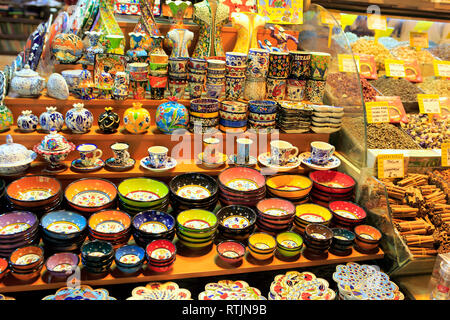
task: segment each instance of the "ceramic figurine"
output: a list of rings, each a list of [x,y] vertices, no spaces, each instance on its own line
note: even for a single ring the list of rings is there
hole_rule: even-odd
[[[100,37],[103,35],[103,31],[85,31],[85,35],[88,37],[89,41],[89,46],[85,51],[85,64],[94,65],[95,61],[95,55],[104,52],[104,48],[103,47],[99,42]]]
[[[194,33],[186,29],[173,29],[167,33],[168,44],[172,49],[170,57],[189,57],[189,53],[188,50],[194,37]]]
[[[83,53],[84,46],[82,40],[76,35],[72,33],[61,33],[56,35],[52,42],[51,46],[51,50],[54,56],[59,63],[66,64],[72,64],[78,61],[82,57]]]
[[[65,160],[68,154],[75,149],[75,145],[67,140],[65,137],[59,134],[53,129],[52,129],[50,134],[46,135],[41,142],[37,144],[33,147],[33,151],[42,156],[49,164],[44,170],[45,172],[52,173],[56,173],[61,172],[67,169],[67,166],[63,163],[61,161]]]
[[[52,73],[47,82],[47,94],[51,97],[61,100],[67,100],[69,96],[69,91],[68,86],[63,76],[58,73]]]
[[[15,74],[11,81],[11,89],[15,92],[21,97],[36,97],[40,96],[41,92],[44,88],[45,84],[45,78],[40,77],[38,73],[30,69],[29,65],[25,65],[25,66],[22,70],[15,72]]]
[[[255,48],[258,46],[257,37],[258,29],[265,26],[265,21],[264,17],[258,14],[250,12],[231,12],[231,18],[232,24],[237,30],[237,37],[233,52],[239,52],[247,54],[250,48]]]
[[[147,52],[144,48],[143,50],[143,46],[145,39],[145,34],[143,33],[139,33],[131,32],[129,33],[130,39],[130,48],[132,48],[125,53],[129,57],[129,61],[136,62],[144,62],[148,56]]]
[[[98,125],[100,129],[103,133],[114,133],[118,129],[120,122],[120,118],[118,114],[112,111],[114,109],[111,107],[105,107],[105,112],[101,113],[98,119]]]
[[[83,63],[83,69],[80,74],[79,79],[80,77],[80,82],[78,87],[74,91],[77,96],[78,97],[83,100],[89,100],[93,99],[93,91],[94,85],[92,76],[91,72],[87,69],[87,65]]]
[[[0,132],[3,132],[9,130],[14,121],[12,111],[7,107],[1,102],[0,103]]]
[[[39,120],[37,116],[33,114],[31,110],[24,110],[17,120],[17,125],[19,129],[23,132],[32,132],[36,130],[39,122]]]
[[[118,100],[124,100],[128,98],[129,94],[128,89],[129,91],[129,77],[128,73],[124,72],[117,72],[114,79],[114,84],[112,92],[113,99]]]
[[[70,129],[75,133],[85,133],[89,131],[92,126],[93,122],[93,115],[89,110],[85,108],[83,103],[77,103],[72,106],[75,107],[71,109],[66,113],[65,120],[66,126]]]
[[[114,79],[110,72],[109,71],[109,66],[104,65],[104,71],[100,73],[99,82],[99,93],[97,97],[98,98],[107,99],[111,99],[112,95],[112,91],[114,83]]]
[[[149,111],[142,107],[142,103],[133,103],[133,107],[129,108],[124,112],[123,121],[127,130],[131,133],[137,134],[146,132],[150,126],[150,119],[151,119]]]
[[[0,175],[9,175],[23,173],[29,166],[32,161],[36,158],[37,154],[31,150],[29,150],[24,146],[20,144],[14,143],[11,135],[7,135],[6,140],[6,144],[0,145]]]
[[[169,98],[169,102],[164,103],[158,106],[156,113],[156,117],[155,121],[158,128],[160,130],[164,133],[170,134],[177,129],[182,129],[187,128],[189,121],[189,113],[186,107],[182,104],[178,103],[176,98]]]
[[[45,112],[40,115],[39,120],[40,125],[44,131],[49,132],[53,129],[57,131],[61,130],[64,124],[64,119],[63,115],[59,112],[56,111],[57,107],[47,107]]]
[[[172,15],[173,21],[172,23],[169,31],[175,29],[185,29],[184,25],[183,20],[185,13],[188,8],[192,3],[189,1],[183,1],[177,0],[175,1],[167,0],[166,3],[169,8]]]

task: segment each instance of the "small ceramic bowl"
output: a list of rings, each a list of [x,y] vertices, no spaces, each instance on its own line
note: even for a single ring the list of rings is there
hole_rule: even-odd
[[[218,228],[221,230],[232,233],[244,233],[252,228],[256,222],[256,214],[254,210],[249,207],[245,206],[237,205],[231,205],[220,208],[216,215],[219,222]]]
[[[317,204],[307,203],[296,206],[296,215],[294,221],[295,224],[298,228],[303,233],[307,225],[312,224],[317,224],[328,225],[332,218],[332,213],[326,208]]]
[[[80,214],[74,212],[66,211],[54,211],[46,214],[42,217],[40,224],[42,230],[44,234],[54,239],[65,240],[77,239],[82,233],[86,230],[87,224],[86,218]]]
[[[132,224],[134,230],[141,235],[145,235],[164,234],[169,233],[173,231],[175,227],[175,220],[172,215],[160,211],[154,210],[150,210],[148,211],[144,211],[140,213],[133,217]]]
[[[115,261],[117,268],[121,271],[125,273],[133,273],[138,272],[141,268],[145,260],[145,250],[139,246],[131,245],[126,245],[116,250],[115,255]]]
[[[180,230],[177,230],[176,234],[178,239],[183,240],[181,241],[189,242],[193,244],[199,244],[199,245],[203,244],[208,243],[213,239],[214,239],[214,233],[208,233],[201,237],[200,236],[196,237],[192,237],[188,235],[187,235]]]
[[[247,112],[248,107],[246,103],[235,101],[222,101],[220,105],[220,110],[231,113],[246,114]]]
[[[116,186],[111,182],[107,180],[98,178],[84,178],[75,181],[68,185],[64,192],[64,196],[68,204],[75,209],[82,212],[96,212],[110,207],[115,204],[117,193]]]
[[[90,241],[85,243],[81,248],[81,255],[82,259],[96,263],[101,263],[109,260],[113,256],[114,252],[113,246],[109,242],[103,241],[96,240]]]
[[[245,254],[245,247],[242,243],[234,241],[228,240],[227,241],[223,241],[219,243],[216,247],[217,252],[219,256],[224,262],[233,264],[234,263],[239,263],[243,258]]]
[[[248,242],[249,249],[250,249],[254,252],[258,253],[265,254],[272,252],[276,249],[276,241],[274,237],[266,233],[260,232],[256,232],[258,233],[254,233],[249,237]]]
[[[0,280],[7,274],[9,270],[8,267],[8,260],[4,259],[5,258],[0,258]]]
[[[9,261],[10,266],[13,271],[20,272],[26,272],[30,271],[38,266],[43,263],[44,257],[44,253],[43,249],[37,246],[27,246],[20,248],[16,249],[11,255]]]
[[[147,207],[155,205],[160,204],[168,197],[169,191],[168,186],[164,183],[160,181],[152,179],[146,178],[131,178],[122,181],[118,186],[119,199],[127,205],[129,205],[146,209]]]
[[[116,210],[103,210],[91,215],[88,221],[88,224],[91,234],[99,236],[118,237],[124,234],[130,230],[131,224],[131,217],[126,213],[122,211]]]
[[[305,234],[305,243],[308,249],[321,253],[327,252],[331,244],[332,240],[333,234],[332,230],[325,226],[321,225],[314,224],[310,224],[306,226],[304,236]]]
[[[335,193],[346,193],[352,191],[356,183],[354,179],[348,175],[337,171],[327,170],[322,171],[315,171],[310,173],[309,177],[313,182],[313,187],[325,192],[334,194]]]
[[[177,223],[177,228],[183,229],[186,232],[190,234],[194,237],[196,233],[208,232],[217,228],[218,221],[216,215],[212,212],[206,210],[196,209],[188,210],[179,213],[176,219]]]
[[[11,270],[11,275],[15,277],[17,279],[25,282],[38,277],[41,273],[44,263],[42,260],[41,263],[39,265],[32,269],[26,272],[20,272],[16,270]]]
[[[354,233],[356,234],[355,243],[356,247],[361,251],[365,252],[369,252],[377,250],[380,241],[382,236],[380,231],[372,226],[366,225],[360,225],[354,228]]]
[[[355,225],[361,223],[366,217],[366,213],[364,209],[354,203],[346,201],[334,201],[329,203],[329,208],[333,214],[333,216],[337,221],[341,222]]]
[[[212,238],[209,240],[208,241],[199,243],[195,242],[187,241],[180,238],[178,238],[178,241],[184,246],[192,250],[201,250],[207,247],[211,246],[212,242],[213,244],[214,239]]]
[[[294,232],[284,232],[277,235],[276,239],[277,245],[277,251],[283,256],[287,258],[291,258],[296,256],[300,254],[303,246],[303,240],[301,236]]]
[[[44,176],[26,176],[14,181],[10,183],[6,189],[6,195],[11,202],[22,207],[39,207],[51,203],[58,198],[62,190],[61,184],[57,179]]]
[[[163,264],[167,262],[172,261],[176,254],[176,248],[174,244],[170,241],[166,240],[156,240],[147,245],[145,250],[147,259],[149,264],[156,263]]]
[[[258,215],[269,220],[291,220],[296,212],[296,208],[290,201],[278,198],[269,198],[262,200],[258,203],[256,207],[258,211]]]
[[[291,199],[300,198],[308,195],[312,188],[312,181],[308,178],[304,176],[300,175],[288,174],[281,174],[270,177],[266,180],[266,185],[270,192],[275,195],[284,198]]]
[[[266,113],[276,113],[278,106],[278,105],[275,101],[267,100],[252,100],[248,102],[248,110],[253,113],[263,114]]]
[[[0,215],[0,239],[4,240],[11,239],[9,240],[15,239],[13,240],[19,239],[24,236],[36,230],[39,223],[39,221],[36,215],[30,212],[18,211],[13,211]],[[20,226],[19,228],[16,226]]]
[[[220,185],[223,189],[228,191],[234,194],[238,193],[249,194],[257,194],[262,191],[265,187],[265,177],[257,170],[251,168],[238,166],[225,169],[219,174],[218,179]]]
[[[353,243],[355,239],[355,235],[352,231],[340,228],[334,228],[332,229],[333,235],[332,244],[330,250],[333,254],[338,255],[347,255],[351,254]]]
[[[46,268],[51,275],[58,277],[65,277],[73,274],[80,261],[79,257],[75,253],[63,252],[61,253],[57,253],[49,257],[45,263]]]

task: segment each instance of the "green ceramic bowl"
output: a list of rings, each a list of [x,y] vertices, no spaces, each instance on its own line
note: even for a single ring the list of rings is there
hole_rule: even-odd
[[[276,239],[277,243],[277,249],[280,254],[286,257],[293,257],[297,255],[301,252],[303,245],[303,240],[301,236],[294,232],[284,232],[277,235]]]
[[[154,206],[163,202],[168,195],[169,191],[168,186],[164,183],[153,179],[145,178],[131,178],[123,181],[119,184],[118,189],[119,197],[121,201],[130,206],[146,208],[150,206]]]
[[[217,228],[218,222],[217,218],[213,212],[201,209],[191,209],[181,212],[177,217],[177,226],[184,231],[191,233],[202,233],[206,232],[213,231]]]
[[[192,249],[201,249],[207,247],[212,244],[213,240],[213,239],[207,242],[198,243],[194,243],[186,241],[183,240],[179,238],[178,241],[185,246]]]
[[[178,233],[181,233],[181,235],[189,238],[202,239],[206,239],[211,237],[216,231],[215,227],[214,229],[203,232],[193,232],[184,228],[181,226],[177,224],[176,228]]]
[[[176,232],[177,238],[187,242],[196,243],[205,243],[210,241],[214,236],[214,234],[211,235],[205,238],[197,238],[186,236],[186,235],[179,232]]]

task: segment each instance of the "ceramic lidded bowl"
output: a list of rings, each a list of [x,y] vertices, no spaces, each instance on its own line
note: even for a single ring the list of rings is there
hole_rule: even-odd
[[[6,140],[6,144],[0,145],[0,173],[5,175],[22,173],[28,168],[31,162],[35,160],[37,156],[36,152],[29,150],[24,146],[20,144],[14,143],[11,135],[7,135]]]
[[[64,124],[64,119],[63,115],[59,112],[58,112],[56,107],[46,107],[46,111],[42,113],[39,117],[39,123],[44,131],[49,132],[53,129],[57,131],[61,130]]]
[[[19,96],[24,97],[38,97],[41,93],[44,88],[45,84],[45,79],[39,76],[39,74],[35,71],[31,70],[29,65],[27,63],[22,70],[16,71],[10,83],[12,91],[16,92]]]
[[[17,118],[17,125],[21,132],[32,132],[36,130],[39,122],[39,120],[37,116],[33,114],[31,110],[24,110],[21,115]]]

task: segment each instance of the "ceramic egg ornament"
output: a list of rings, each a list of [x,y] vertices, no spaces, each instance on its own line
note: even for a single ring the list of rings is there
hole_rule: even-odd
[[[156,113],[156,124],[159,130],[167,134],[173,133],[176,129],[186,129],[189,122],[189,112],[185,106],[177,102],[177,98],[171,97],[168,102],[162,104],[158,106]]]
[[[144,133],[149,129],[150,125],[150,121],[151,117],[149,111],[142,107],[142,104],[137,102],[138,103],[133,103],[133,107],[127,109],[124,113],[123,119],[126,129],[131,133],[137,134]]]
[[[66,113],[65,120],[66,126],[74,133],[85,133],[89,131],[93,124],[93,114],[89,110],[85,108],[83,103],[75,103],[72,108]]]
[[[64,124],[64,117],[60,112],[56,111],[58,109],[55,107],[50,106],[46,108],[47,111],[41,114],[39,118],[39,123],[44,131],[49,132],[53,129],[57,131],[61,130]]]
[[[66,81],[62,75],[57,73],[52,73],[54,74],[51,74],[47,82],[47,94],[51,97],[61,100],[67,100],[69,96],[69,89],[67,84]]]
[[[31,110],[24,110],[17,120],[17,125],[21,132],[32,132],[36,130],[39,122],[39,120],[37,116],[33,114]]]

